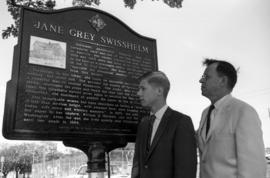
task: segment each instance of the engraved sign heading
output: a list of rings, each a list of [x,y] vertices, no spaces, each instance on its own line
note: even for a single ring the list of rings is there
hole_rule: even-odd
[[[138,124],[147,111],[142,108],[136,95],[138,88],[138,78],[147,71],[157,70],[156,40],[139,35],[122,22],[113,16],[103,11],[86,8],[71,8],[49,12],[39,11],[23,7],[22,13],[19,41],[14,50],[12,78],[7,84],[3,129],[3,134],[6,139],[37,140],[63,140],[76,139],[86,140],[93,139],[97,140],[102,138],[111,139],[124,139],[128,141],[134,141]]]

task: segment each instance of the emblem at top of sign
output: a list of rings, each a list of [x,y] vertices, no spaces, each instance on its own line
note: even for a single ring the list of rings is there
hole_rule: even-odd
[[[89,18],[89,22],[94,29],[98,32],[103,29],[106,25],[106,24],[102,18],[97,14],[98,15],[93,16],[90,20]]]

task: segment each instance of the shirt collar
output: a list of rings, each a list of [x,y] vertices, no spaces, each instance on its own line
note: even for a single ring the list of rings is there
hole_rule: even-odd
[[[168,107],[169,106],[165,104],[165,105],[154,114],[156,117],[156,119],[161,119],[163,116]],[[153,114],[152,112],[151,114]]]
[[[215,103],[214,104],[215,108],[220,108],[224,105],[226,104],[224,103],[228,103],[227,102],[231,97],[232,99],[232,95],[230,94],[228,94],[226,95],[220,99]]]

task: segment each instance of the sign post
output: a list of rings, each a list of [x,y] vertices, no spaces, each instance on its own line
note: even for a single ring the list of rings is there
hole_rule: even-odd
[[[138,34],[117,18],[105,12],[89,8],[70,8],[48,12],[22,7],[21,12],[20,32],[18,43],[14,48],[14,53],[12,73],[12,78],[7,84],[3,129],[3,134],[6,139],[29,140],[61,140],[66,145],[82,149],[89,157],[89,171],[94,171],[95,165],[102,170],[104,166],[103,162],[97,163],[93,160],[100,161],[95,156],[96,150],[104,149],[100,151],[101,155],[126,143],[135,141],[137,126],[142,116],[148,112],[141,107],[136,95],[139,77],[149,71],[158,70],[157,59],[156,40]],[[97,149],[93,146],[98,145]]]

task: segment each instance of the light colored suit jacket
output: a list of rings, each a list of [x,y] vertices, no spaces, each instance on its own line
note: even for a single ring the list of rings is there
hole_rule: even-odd
[[[207,137],[205,135],[205,131],[206,117],[209,107],[203,111],[199,128],[197,132],[197,138],[200,155],[200,178],[266,178],[266,166],[265,153],[260,120],[255,110],[249,105],[229,95],[224,100],[221,106],[215,109],[215,114],[210,127]]]

